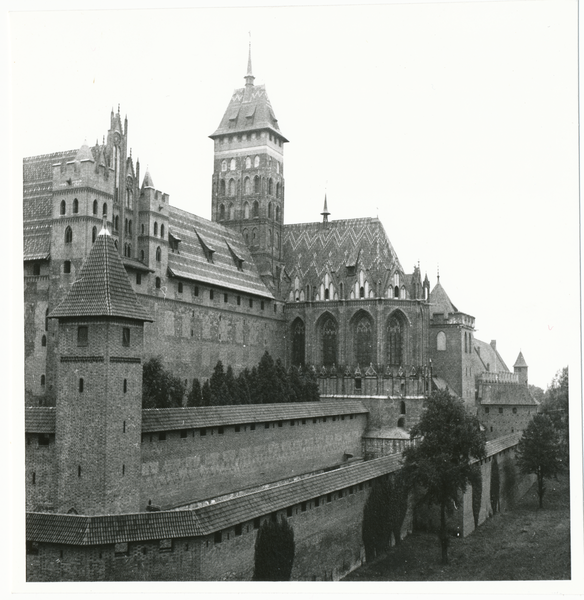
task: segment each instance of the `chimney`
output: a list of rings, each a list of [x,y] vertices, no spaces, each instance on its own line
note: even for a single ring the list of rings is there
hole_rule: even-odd
[[[496,350],[496,340],[491,340],[490,342],[490,346],[495,350]]]

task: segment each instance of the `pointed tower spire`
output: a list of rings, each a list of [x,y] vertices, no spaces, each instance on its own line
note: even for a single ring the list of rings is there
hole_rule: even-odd
[[[323,210],[321,214],[323,217],[323,223],[328,223],[328,215],[329,217],[330,213],[328,210],[327,204],[327,200],[326,191],[325,194]]]
[[[251,49],[251,32],[249,32],[249,41],[248,58],[247,73],[245,77],[246,82],[246,86],[253,86],[255,77],[253,76],[252,72]]]

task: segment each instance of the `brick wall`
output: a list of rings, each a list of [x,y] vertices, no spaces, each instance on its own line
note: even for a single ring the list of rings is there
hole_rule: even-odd
[[[26,433],[25,459],[26,511],[53,511],[56,497],[56,465],[55,434],[44,434]]]
[[[537,406],[490,405],[486,406],[479,406],[479,419],[486,429],[487,440],[491,440],[512,433],[525,430],[530,421],[537,412]]]
[[[314,424],[312,419],[296,420],[294,427],[287,421],[268,423],[269,429],[262,423],[256,424],[255,430],[250,430],[250,425],[241,425],[239,433],[234,426],[225,426],[221,435],[217,427],[206,429],[203,437],[200,429],[188,430],[184,439],[179,431],[165,433],[166,439],[161,441],[158,433],[142,435],[142,470],[140,500],[140,510],[144,509],[150,500],[156,505],[167,507],[211,497],[343,463],[345,452],[361,457],[361,439],[366,426],[366,415],[354,415],[353,420],[348,417],[319,417]]]

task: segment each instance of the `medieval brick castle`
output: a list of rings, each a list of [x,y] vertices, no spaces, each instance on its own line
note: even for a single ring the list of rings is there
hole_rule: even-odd
[[[284,138],[264,86],[254,85],[250,55],[244,87],[234,91],[221,122],[213,134],[212,221],[175,208],[128,153],[128,121],[112,111],[109,130],[100,145],[24,159],[24,252],[27,546],[28,576],[34,580],[167,579],[246,579],[252,575],[254,533],[263,519],[283,514],[292,520],[303,556],[294,563],[294,578],[336,579],[362,560],[360,525],[364,500],[372,481],[396,470],[409,432],[432,389],[448,389],[482,420],[489,442],[489,459],[513,450],[520,433],[538,407],[527,388],[527,366],[520,352],[511,374],[493,342],[485,344],[474,337],[474,317],[456,309],[438,279],[433,289],[418,267],[406,274],[378,218],[331,221],[325,197],[321,222],[285,225]],[[322,401],[311,403],[142,410],[142,364],[150,357],[161,356],[166,366],[187,383],[210,376],[218,359],[238,372],[257,363],[266,350],[289,367],[317,369]],[[486,493],[483,517],[490,512]]]

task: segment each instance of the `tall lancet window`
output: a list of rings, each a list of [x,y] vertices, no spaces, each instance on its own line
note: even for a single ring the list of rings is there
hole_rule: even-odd
[[[322,361],[325,366],[331,366],[337,363],[337,324],[331,317],[327,317],[322,326]]]
[[[387,361],[389,365],[402,365],[403,357],[403,330],[401,321],[395,316],[389,319],[387,330]]]
[[[373,362],[373,339],[371,321],[366,316],[362,316],[356,323],[355,332],[355,359],[359,366],[369,366],[369,364]]]
[[[305,326],[301,319],[296,319],[292,326],[292,364],[295,366],[304,366],[305,362]]]

